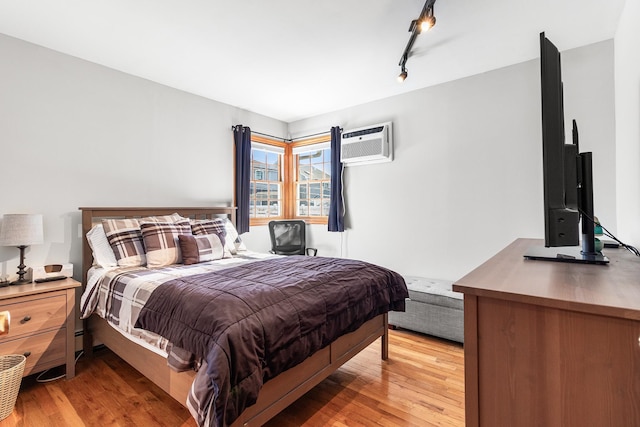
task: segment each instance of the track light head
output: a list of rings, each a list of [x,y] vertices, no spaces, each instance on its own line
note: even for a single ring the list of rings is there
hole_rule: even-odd
[[[424,13],[424,17],[421,18],[420,23],[419,29],[420,33],[425,32],[431,29],[435,25],[436,21],[434,14],[434,6],[433,4],[427,8],[426,13]]]
[[[435,16],[431,15],[432,16],[428,16],[423,20],[421,21],[420,30],[421,32],[425,32],[429,30],[434,26],[435,26],[436,20]]]
[[[402,83],[407,78],[408,74],[407,70],[403,66],[402,70],[397,79],[398,79],[398,82]]]

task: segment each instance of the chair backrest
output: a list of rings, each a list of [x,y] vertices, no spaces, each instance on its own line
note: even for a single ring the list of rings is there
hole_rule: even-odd
[[[300,220],[273,220],[268,223],[272,247],[271,252],[276,254],[285,255],[304,255],[306,246],[305,235],[305,229],[306,225],[304,221]]]

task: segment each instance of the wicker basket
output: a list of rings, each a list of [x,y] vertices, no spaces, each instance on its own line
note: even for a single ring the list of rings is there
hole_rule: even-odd
[[[18,394],[26,361],[26,357],[22,355],[0,355],[0,420],[7,418],[13,410]]]

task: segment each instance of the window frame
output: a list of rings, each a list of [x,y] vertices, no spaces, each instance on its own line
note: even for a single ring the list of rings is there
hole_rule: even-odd
[[[267,225],[269,221],[280,219],[300,219],[310,224],[328,224],[328,216],[302,216],[296,215],[296,181],[293,149],[299,147],[304,147],[322,143],[330,142],[331,138],[330,134],[315,137],[289,143],[282,141],[266,137],[252,134],[251,139],[252,142],[284,148],[283,163],[283,198],[282,215],[277,217],[255,218],[250,218],[250,226],[254,226]]]
[[[296,215],[297,210],[296,201],[297,196],[296,193],[296,188],[297,178],[295,175],[296,171],[295,156],[292,151],[296,148],[304,147],[312,147],[313,145],[324,144],[331,141],[331,136],[329,134],[302,140],[291,143],[291,157],[290,162],[292,170],[291,197],[290,201],[292,218],[295,219],[301,219],[310,224],[328,224],[328,215],[324,216],[304,216]],[[322,186],[320,190],[322,193]],[[314,149],[310,148],[310,151]]]
[[[288,177],[291,173],[287,160],[287,152],[291,150],[291,149],[287,143],[258,135],[251,134],[251,141],[253,146],[253,142],[278,147],[284,149],[284,153],[282,156],[283,171],[282,172],[282,199],[281,216],[275,216],[256,218],[250,217],[250,226],[267,225],[269,221],[276,219],[282,219],[286,218],[287,206],[286,207],[289,190],[287,187]],[[251,182],[255,182],[254,176],[251,176]]]

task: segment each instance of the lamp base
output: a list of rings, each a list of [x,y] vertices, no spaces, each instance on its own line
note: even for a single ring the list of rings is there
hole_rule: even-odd
[[[26,266],[24,263],[24,253],[27,246],[21,245],[17,247],[20,251],[20,263],[18,266],[18,280],[11,282],[11,285],[20,285],[30,283],[30,280],[25,279],[24,277],[26,274],[26,269],[25,271]]]

